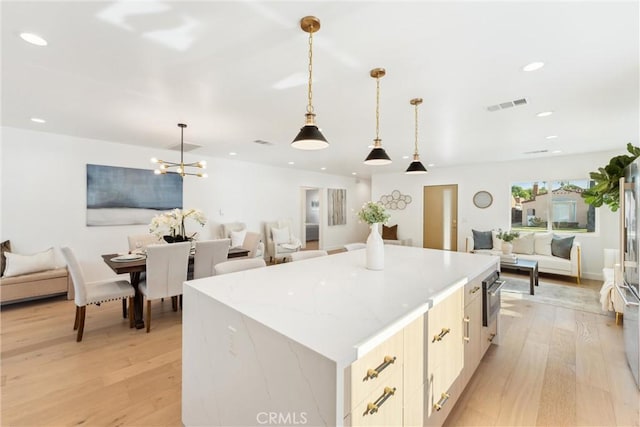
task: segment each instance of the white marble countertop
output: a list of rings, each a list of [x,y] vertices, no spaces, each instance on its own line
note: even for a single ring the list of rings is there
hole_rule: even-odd
[[[336,362],[338,367],[345,367],[428,310],[433,305],[493,265],[497,268],[498,258],[494,257],[392,245],[385,245],[385,270],[373,271],[365,269],[365,249],[352,251],[236,273],[187,282],[184,286],[190,286],[262,324]]]

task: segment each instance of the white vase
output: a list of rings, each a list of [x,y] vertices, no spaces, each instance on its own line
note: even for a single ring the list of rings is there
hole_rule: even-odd
[[[379,223],[375,223],[371,225],[371,231],[366,242],[366,268],[372,270],[384,270],[384,243],[379,231]]]
[[[502,247],[501,247],[503,255],[511,255],[513,250],[513,244],[510,242],[502,242]]]

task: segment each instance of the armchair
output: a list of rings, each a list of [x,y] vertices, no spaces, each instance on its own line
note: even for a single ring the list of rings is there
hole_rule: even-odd
[[[291,219],[286,219],[265,223],[265,235],[267,252],[271,260],[276,263],[280,260],[283,260],[288,256],[301,249],[301,241],[292,233],[293,227],[293,223]]]
[[[240,247],[249,250],[248,258],[253,258],[264,257],[265,246],[261,238],[260,233],[247,231],[246,223],[240,222],[234,222],[221,224],[218,233],[218,238],[227,238],[231,239],[231,247]],[[237,240],[239,239],[243,240],[240,242]]]

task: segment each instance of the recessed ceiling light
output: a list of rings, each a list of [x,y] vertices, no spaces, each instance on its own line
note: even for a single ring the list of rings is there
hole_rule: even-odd
[[[533,62],[526,65],[522,68],[523,71],[527,71],[528,72],[537,70],[545,66],[544,65],[544,64],[545,63],[537,61],[539,62]]]
[[[21,33],[20,36],[23,40],[29,43],[39,46],[45,46],[49,43],[45,40],[41,37],[35,34],[31,33]]]
[[[554,150],[550,153],[555,154],[563,153],[562,152],[562,150]]]
[[[235,156],[238,154],[235,152],[229,152],[229,155],[231,156]]]
[[[32,117],[31,120],[32,121],[36,123],[41,123],[39,124],[46,123],[46,120],[42,119],[43,118]]]
[[[410,156],[406,156],[406,155],[401,158],[403,159],[408,159],[409,157]]]
[[[323,170],[326,170],[326,167],[322,167],[319,169]]]
[[[548,135],[550,136],[546,136],[546,139],[550,140],[551,139],[555,139],[559,137],[556,135]]]
[[[356,172],[352,172],[352,175],[357,175],[357,173]]]
[[[536,114],[537,117],[545,117],[549,116],[553,114],[553,111],[544,111]]]
[[[430,163],[426,166],[430,167],[434,167],[436,165],[434,163]]]
[[[374,148],[374,145],[368,145],[367,148]]]
[[[296,163],[292,161],[289,161],[288,163],[289,165],[293,165]]]

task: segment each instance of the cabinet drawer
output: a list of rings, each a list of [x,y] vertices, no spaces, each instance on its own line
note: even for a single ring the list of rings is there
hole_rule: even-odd
[[[428,372],[431,374],[436,367],[441,367],[453,361],[450,359],[462,359],[463,356],[462,342],[463,338],[463,312],[462,289],[460,289],[432,308],[427,313],[427,346]],[[462,366],[462,360],[458,363]]]
[[[350,385],[350,389],[351,397],[349,401],[351,409],[359,404],[368,396],[378,389],[380,384],[384,383],[392,376],[399,373],[402,380],[403,350],[403,331],[400,331],[359,359],[352,363],[349,369]]]
[[[464,290],[464,305],[466,306],[477,298],[482,296],[482,279],[479,277],[470,281],[465,285]]]
[[[427,329],[426,320],[426,316],[422,315],[404,328],[403,380],[405,395],[412,393],[417,389],[421,390],[427,379],[426,354],[426,335]]]
[[[401,369],[396,371],[393,375],[387,377],[374,388],[371,394],[367,396],[361,403],[353,408],[350,415],[351,426],[403,426],[403,398],[402,375]],[[377,408],[373,406],[375,404]]]

